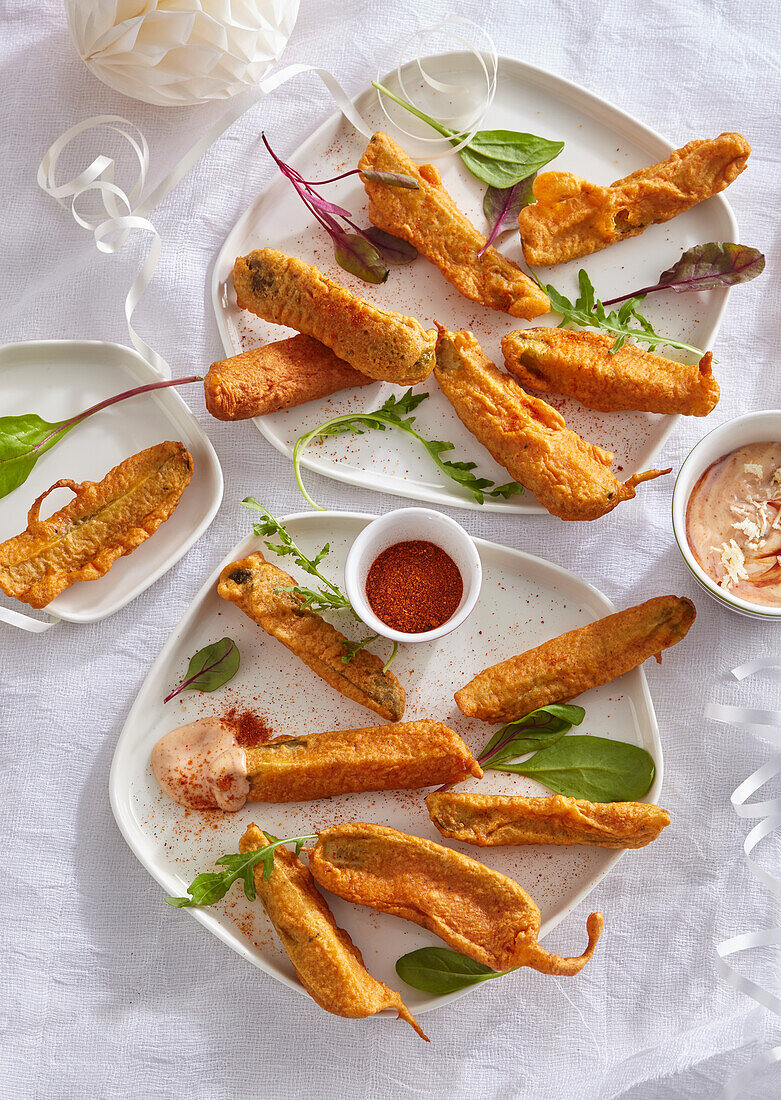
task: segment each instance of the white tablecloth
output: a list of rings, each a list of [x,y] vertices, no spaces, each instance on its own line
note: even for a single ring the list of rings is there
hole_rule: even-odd
[[[243,962],[198,925],[162,906],[160,891],[125,845],[112,819],[107,793],[108,769],[119,730],[146,671],[208,571],[247,529],[236,502],[251,490],[278,514],[302,508],[289,465],[248,424],[227,426],[206,417],[201,396],[191,389],[185,395],[215,444],[225,472],[225,501],[211,528],[178,566],[120,614],[94,626],[61,625],[41,638],[0,628],[3,873],[0,877],[4,1052],[0,1075],[1,1096],[31,1097],[481,1097],[601,1100],[705,1097],[778,1036],[778,1020],[724,983],[715,972],[714,943],[736,932],[778,924],[778,904],[749,875],[742,860],[743,826],[729,807],[729,792],[771,752],[767,742],[701,717],[707,697],[771,707],[777,681],[729,687],[726,669],[778,647],[778,631],[720,610],[693,584],[673,544],[669,520],[671,479],[650,483],[636,501],[593,525],[565,525],[551,517],[510,519],[464,511],[456,516],[471,532],[537,553],[576,570],[622,606],[666,590],[695,598],[699,616],[690,641],[648,673],[664,742],[667,774],[663,799],[675,822],[655,845],[621,861],[585,904],[606,913],[606,931],[594,962],[575,980],[546,978],[529,971],[481,986],[476,993],[424,1018],[431,1047],[391,1020],[345,1021],[331,1016]],[[744,241],[764,248],[769,266],[761,279],[735,291],[715,349],[724,396],[708,427],[747,410],[779,405],[778,103],[779,9],[776,0],[481,0],[462,0],[457,9],[488,27],[499,49],[560,73],[618,104],[678,143],[731,128],[745,132],[754,147],[749,169],[728,192]],[[117,257],[100,256],[89,238],[34,182],[44,148],[67,127],[88,115],[117,112],[137,122],[151,141],[154,176],[159,179],[221,107],[159,110],[116,95],[89,75],[71,46],[60,2],[5,0],[2,18],[3,116],[0,335],[4,341],[70,337],[126,341],[122,302],[146,244],[138,240]],[[270,174],[257,146],[261,122],[288,153],[334,108],[316,77],[302,77],[259,105],[216,144],[153,216],[165,243],[159,272],[136,315],[138,328],[177,368],[201,370],[222,352],[204,285],[210,262],[230,226]],[[395,60],[400,35],[448,13],[446,1],[302,0],[300,19],[284,59],[327,65],[352,93]],[[383,511],[400,502],[309,476],[318,499],[330,506]],[[697,420],[680,423],[662,457],[676,468],[705,427]],[[776,956],[755,951],[740,965],[777,988],[781,970]],[[768,1073],[746,1093],[755,1098],[781,1094],[781,1076]],[[551,937],[551,946],[570,947],[587,909]]]

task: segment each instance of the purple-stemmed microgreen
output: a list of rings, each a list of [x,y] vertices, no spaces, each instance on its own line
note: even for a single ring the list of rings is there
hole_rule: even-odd
[[[514,229],[518,231],[518,217],[521,210],[534,201],[533,184],[536,172],[510,187],[502,188],[488,187],[483,199],[483,210],[490,227],[488,238],[478,253],[479,259],[487,249],[501,234]]]
[[[405,174],[381,171],[353,169],[320,182],[306,181],[299,172],[276,155],[263,133],[262,139],[269,153],[283,174],[290,182],[309,211],[333,239],[335,257],[340,267],[368,283],[382,283],[387,279],[390,266],[408,263],[415,259],[418,253],[411,245],[374,228],[364,230],[355,224],[349,211],[323,198],[315,188],[356,174],[386,185],[418,190],[419,184],[413,177]],[[349,231],[336,219],[340,219],[349,227]]]
[[[185,677],[162,701],[166,703],[185,690],[196,690],[204,692],[212,692],[233,678],[239,668],[240,658],[238,647],[232,639],[226,637],[199,650],[191,657]]]
[[[607,306],[663,290],[672,290],[678,293],[725,288],[752,280],[763,272],[765,265],[765,257],[759,250],[744,245],[726,242],[710,242],[687,249],[672,267],[661,274],[656,284],[604,301],[602,305]]]
[[[160,389],[202,381],[202,376],[194,375],[176,379],[160,381],[140,386],[103,400],[83,411],[65,420],[58,422],[47,422],[34,413],[0,417],[0,499],[24,483],[40,457],[58,443],[70,431],[89,417],[121,401]]]

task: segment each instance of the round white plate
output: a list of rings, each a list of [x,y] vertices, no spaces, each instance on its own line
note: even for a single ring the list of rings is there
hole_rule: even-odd
[[[76,582],[45,607],[50,621],[93,622],[111,615],[148,588],[186,553],[207,528],[221,503],[223,488],[222,472],[213,447],[175,387],[136,396],[93,415],[68,433],[63,440],[39,459],[25,483],[0,500],[0,542],[22,531],[27,527],[27,513],[34,499],[60,478],[99,481],[116,464],[147,447],[171,439],[183,442],[193,457],[194,473],[173,515],[133,553],[117,560],[105,577],[90,582]],[[135,350],[114,343],[63,340],[11,344],[0,348],[0,376],[3,392],[3,416],[34,412],[46,420],[57,423],[111,396],[161,378]],[[32,618],[26,605],[0,595],[0,618],[12,620],[28,629],[46,620]],[[48,516],[73,498],[70,492],[58,489],[43,501],[42,516]]]
[[[343,821],[373,821],[445,843],[428,818],[423,799],[427,791],[368,793],[287,805],[251,804],[235,815],[184,810],[161,793],[149,766],[150,751],[163,733],[199,717],[224,715],[231,706],[261,714],[276,735],[365,726],[378,722],[373,713],[338,694],[234,606],[216,596],[216,579],[225,565],[265,546],[252,535],[233,549],[206,582],[159,655],[137,697],[119,739],[110,774],[110,800],[118,824],[132,850],[161,886],[160,907],[165,895],[183,895],[196,874],[209,869],[220,855],[237,851],[240,836],[253,820],[279,837],[304,835]],[[479,753],[494,730],[485,723],[465,718],[456,708],[452,694],[483,667],[614,611],[609,599],[567,570],[527,554],[477,539],[483,570],[482,598],[465,624],[441,640],[402,648],[393,667],[407,693],[406,721],[426,717],[447,722]],[[542,911],[544,936],[598,884],[622,853],[590,847],[477,848],[454,843],[454,847],[513,877],[527,889]],[[403,953],[441,941],[413,924],[327,896],[335,915],[360,948],[371,973],[398,990],[416,1013],[439,1006],[470,991],[435,998],[405,986],[395,973],[394,964]],[[579,697],[587,715],[579,730],[641,745],[653,755],[657,772],[647,800],[657,799],[662,785],[662,748],[645,674],[639,667],[616,681]],[[285,984],[303,991],[260,903],[249,904],[236,885],[216,907],[186,910],[238,953]],[[297,514],[284,521],[295,541],[308,553],[330,541],[331,552],[320,569],[340,582],[346,551],[372,516],[345,512]],[[192,653],[224,636],[232,636],[240,649],[241,667],[233,680],[212,694],[186,692],[164,706],[162,699],[182,678]],[[485,778],[460,787],[491,793],[551,793],[524,777],[487,772]],[[563,953],[577,955],[585,948],[585,906],[569,924]],[[170,910],[168,920],[186,920],[185,910]],[[590,967],[607,966],[599,949]],[[531,984],[549,978],[527,972]]]
[[[559,322],[557,314],[526,323],[465,300],[425,258],[392,270],[386,282],[378,287],[358,280],[335,264],[330,238],[312,218],[285,178],[275,171],[271,184],[256,198],[228,236],[216,260],[212,278],[213,306],[227,356],[289,333],[237,308],[232,282],[234,258],[258,247],[271,246],[310,262],[354,292],[383,307],[413,315],[428,327],[436,320],[451,328],[472,329],[489,356],[503,367],[499,339],[513,329]],[[667,156],[674,145],[610,104],[566,80],[516,60],[500,58],[497,93],[483,128],[511,128],[565,141],[565,148],[547,169],[572,172],[603,185]],[[416,442],[399,432],[369,432],[362,436],[336,437],[310,448],[303,465],[333,479],[379,491],[443,505],[505,512],[544,513],[530,493],[504,501],[487,499],[483,506],[438,471]],[[689,246],[708,241],[737,241],[737,226],[724,194],[710,199],[677,218],[583,260],[538,271],[541,278],[574,300],[577,296],[577,271],[585,266],[600,298],[607,299],[652,284]],[[575,431],[616,453],[615,472],[622,479],[650,466],[677,418],[643,413],[600,413],[586,409],[573,399],[551,398]],[[267,134],[272,147],[309,180],[325,179],[356,166],[366,142],[337,112],[291,155],[284,132]],[[657,330],[706,349],[713,345],[729,291],[651,295],[642,308]],[[380,383],[255,420],[260,432],[280,451],[290,457],[296,438],[334,414],[375,410],[396,388]],[[480,473],[500,484],[510,479],[457,418],[432,377],[417,390],[431,394],[416,412],[418,427],[426,437],[453,441],[456,450],[446,457],[477,461]],[[465,169],[456,154],[436,161],[446,187],[480,231],[487,230],[481,201],[485,187]],[[431,158],[430,149],[399,134],[383,116],[371,87],[354,101],[372,128],[388,130],[419,162]],[[323,195],[351,211],[358,225],[369,225],[365,191],[356,176],[323,188]],[[439,79],[468,82],[463,70],[465,55],[455,53],[427,59],[426,65]],[[517,262],[523,262],[518,234],[501,237],[499,248]],[[440,94],[430,113],[447,115],[447,99]],[[256,154],[265,171],[271,162],[259,139]],[[434,133],[407,114],[404,124],[418,126],[421,135]],[[417,86],[412,64],[404,68],[411,89]],[[721,382],[729,365],[716,367]],[[687,139],[716,135],[688,134]]]

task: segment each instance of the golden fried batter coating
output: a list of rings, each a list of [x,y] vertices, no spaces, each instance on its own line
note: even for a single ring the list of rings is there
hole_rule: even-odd
[[[498,971],[525,965],[548,974],[573,975],[579,972],[592,956],[603,927],[602,914],[592,913],[587,920],[588,948],[579,958],[565,958],[547,952],[536,942],[541,924],[540,911],[526,892],[513,880],[450,848],[376,824],[354,823],[323,830],[314,849],[309,852],[309,867],[317,883],[339,897],[412,921],[437,935],[455,950]]]
[[[397,992],[372,977],[365,968],[360,950],[354,945],[348,933],[338,926],[325,900],[316,888],[311,873],[297,856],[283,847],[276,849],[273,869],[267,882],[262,864],[255,868],[254,877],[256,891],[305,989],[320,1007],[333,1014],[347,1018],[365,1018],[392,1007],[424,1040],[428,1039]],[[252,823],[240,841],[239,852],[244,853],[260,849],[273,839]]]
[[[512,722],[545,705],[566,702],[591,688],[610,682],[654,655],[660,662],[662,651],[684,639],[697,615],[693,603],[687,597],[660,596],[565,633],[521,654],[486,669],[455,694],[456,704],[465,715],[491,722]]]
[[[468,747],[455,732],[444,724],[427,720],[381,726],[320,733],[307,736],[278,738],[246,750],[248,776],[250,783],[249,800],[277,803],[324,798],[351,792],[408,789],[461,782],[471,774],[480,779],[482,771]]]
[[[549,512],[565,520],[593,520],[609,512],[620,502],[634,497],[636,484],[661,476],[670,470],[651,470],[636,474],[623,484],[609,470],[614,458],[612,454],[586,441],[567,427],[564,418],[544,401],[527,395],[510,376],[499,370],[483,352],[474,336],[468,332],[449,332],[440,326],[435,373],[441,389],[463,423],[489,451],[495,460],[506,468],[513,478],[528,488]]]
[[[88,581],[104,576],[117,558],[131,553],[146,540],[171,516],[191,478],[193,467],[192,457],[181,442],[166,441],[140,452],[114,467],[100,482],[60,480],[35,500],[29,511],[27,530],[0,545],[0,587],[6,594],[37,608],[44,607],[75,581]],[[67,505],[42,522],[39,517],[42,502],[49,493],[60,487],[70,488],[76,496]]]
[[[481,253],[487,241],[459,209],[442,184],[439,172],[432,164],[416,165],[399,145],[383,132],[376,132],[359,162],[359,168],[408,174],[417,180],[420,189],[414,190],[393,186],[362,178],[369,200],[369,217],[375,226],[414,245],[420,253],[437,266],[444,276],[466,298],[515,317],[530,319],[550,311],[549,297],[518,266],[491,246]]]
[[[343,662],[345,637],[333,626],[311,610],[302,607],[303,599],[298,593],[277,590],[296,583],[291,576],[265,560],[263,553],[257,552],[245,559],[230,563],[221,571],[217,593],[224,599],[234,603],[255,622],[289,649],[335,690],[391,721],[398,721],[403,715],[406,693],[391,671],[383,671],[383,661],[364,647],[348,663]]]
[[[235,261],[233,278],[239,306],[273,323],[288,326],[320,341],[356,370],[373,379],[380,379],[400,385],[414,385],[426,379],[434,366],[435,331],[425,331],[417,320],[376,306],[354,295],[337,283],[323,276],[316,267],[273,249],[258,249]]]
[[[659,163],[637,171],[607,187],[598,186],[569,173],[549,172],[539,175],[533,183],[533,192],[537,201],[520,212],[519,223],[525,259],[532,266],[550,266],[588,255],[621,240],[642,233],[649,225],[667,221],[726,188],[745,168],[751,147],[740,133],[723,133],[717,138],[690,142]]]
[[[719,401],[719,387],[712,374],[712,354],[708,351],[697,366],[672,361],[628,342],[612,355],[613,338],[605,334],[582,330],[575,331],[557,328],[533,328],[511,332],[502,339],[501,345],[507,370],[525,387],[574,397],[587,407],[601,411],[636,410],[658,413],[707,416]]]
[[[212,364],[204,381],[206,408],[215,418],[226,421],[244,420],[304,404],[327,396],[343,389],[364,386],[372,383],[373,379],[357,371],[317,340],[302,334],[265,345]]]
[[[427,795],[426,802],[431,820],[443,836],[479,846],[543,844],[566,845],[582,844],[610,848],[633,849],[643,847],[655,840],[670,821],[669,813],[656,805],[637,802],[596,803],[562,796],[540,797],[496,796],[467,793],[437,792]]]

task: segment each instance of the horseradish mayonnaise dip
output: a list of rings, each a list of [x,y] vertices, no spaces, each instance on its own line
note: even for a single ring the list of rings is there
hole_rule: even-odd
[[[192,809],[217,809],[234,812],[242,808],[246,802],[250,787],[247,775],[247,762],[245,750],[237,745],[234,735],[220,720],[212,718],[197,721],[178,728],[168,733],[156,744],[151,756],[153,772],[163,790],[177,803]]]
[[[750,603],[781,607],[781,443],[751,443],[725,455],[708,468],[694,487],[687,505],[686,528],[689,545],[699,565],[723,590]]]

